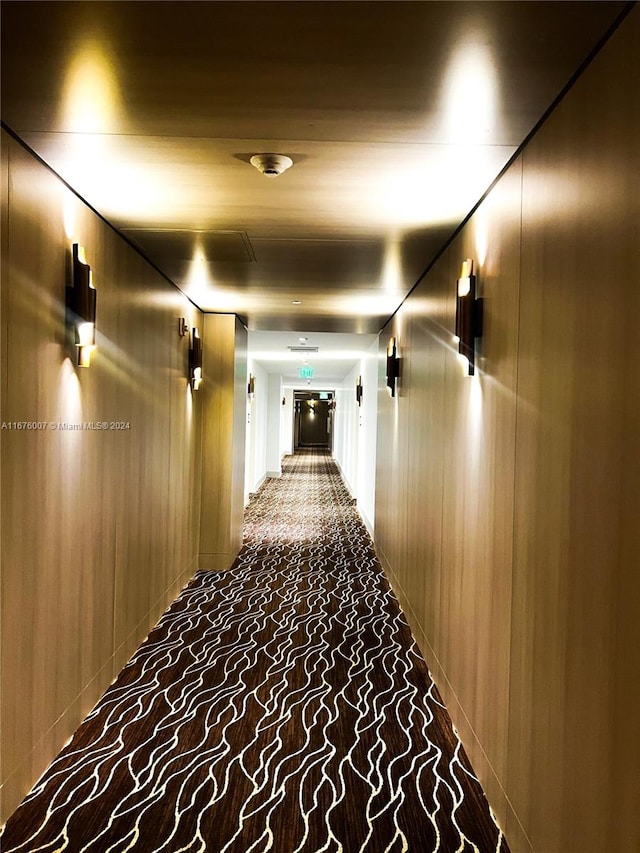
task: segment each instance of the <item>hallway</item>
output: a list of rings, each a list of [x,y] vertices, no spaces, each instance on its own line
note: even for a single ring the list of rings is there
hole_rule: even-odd
[[[246,511],[243,548],[233,568],[227,573],[200,572],[182,593],[6,826],[2,847],[4,853],[39,850],[97,851],[268,851],[444,851],[508,851],[506,842],[492,820],[487,804],[377,560],[369,536],[328,452],[306,451],[286,460],[282,478],[268,480]]]

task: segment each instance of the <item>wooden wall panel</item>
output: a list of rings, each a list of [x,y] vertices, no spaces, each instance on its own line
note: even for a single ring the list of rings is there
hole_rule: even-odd
[[[199,564],[202,569],[224,570],[230,567],[242,544],[242,532],[247,384],[247,331],[234,315],[205,314],[203,330],[203,383],[197,394],[201,397],[203,409],[202,426],[202,503]]]
[[[3,174],[8,177],[9,195],[3,192],[2,338],[3,368],[2,422],[42,422],[44,430],[2,430],[2,818],[7,817],[92,706],[196,567],[199,524],[198,410],[187,391],[185,340],[178,335],[177,318],[182,314],[194,323],[197,311],[29,153],[3,133]],[[98,293],[98,347],[89,370],[78,369],[64,336],[64,297],[72,241],[85,245]],[[48,424],[129,423],[126,430],[51,429]]]
[[[407,416],[401,425],[410,449],[408,546],[401,573],[392,568],[396,583],[401,587],[414,629],[430,651],[430,662],[449,703],[459,706],[458,724],[467,741],[480,738],[493,746],[495,768],[481,750],[477,756],[493,802],[503,793],[497,781],[505,773],[511,592],[511,568],[515,403],[515,357],[518,302],[520,173],[517,168],[504,180],[485,207],[481,218],[448,249],[429,274],[427,285],[416,290],[403,316],[408,347],[405,362]],[[482,372],[474,378],[465,378],[454,347],[455,283],[463,258],[482,260],[479,280],[485,296],[487,334],[479,364]]]
[[[248,375],[247,371],[248,343],[247,329],[238,318],[234,316],[235,328],[234,359],[234,386],[235,392],[232,430],[234,438],[232,476],[228,497],[231,505],[231,532],[230,539],[231,551],[236,556],[242,546],[243,536],[242,530],[244,511],[244,474],[246,458],[245,447],[245,434],[247,426],[246,412]]]
[[[375,542],[513,850],[543,853],[632,853],[640,844],[638,764],[640,760],[640,614],[637,506],[640,481],[640,386],[633,370],[640,302],[635,282],[640,272],[640,184],[638,104],[640,10],[635,9],[501,181],[497,184],[381,336],[397,333],[403,350],[403,386],[397,403],[380,395]],[[485,298],[485,327],[475,379],[462,377],[453,346],[455,279],[466,256],[478,261],[480,294]]]
[[[514,559],[515,594],[522,620],[514,619],[513,644],[522,665],[514,671],[514,711],[510,739],[530,744],[528,751],[513,750],[508,782],[516,809],[527,816],[534,848],[555,851],[587,851],[635,849],[617,841],[617,804],[610,796],[621,769],[614,763],[611,747],[615,717],[616,632],[619,596],[629,580],[629,560],[621,560],[623,497],[628,475],[627,462],[640,457],[640,432],[627,432],[628,404],[635,394],[628,381],[629,353],[621,343],[634,337],[628,317],[639,317],[637,295],[629,292],[628,281],[640,273],[638,242],[640,170],[637,141],[640,128],[637,111],[628,109],[640,71],[634,39],[639,33],[637,13],[586,74],[524,155],[521,328],[517,449],[516,536]],[[640,795],[637,774],[626,781]]]

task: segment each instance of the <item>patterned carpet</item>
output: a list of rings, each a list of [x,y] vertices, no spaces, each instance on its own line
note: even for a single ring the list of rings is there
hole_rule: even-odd
[[[233,569],[227,573],[200,572],[176,601],[7,824],[0,845],[4,853],[56,851],[107,853],[134,850],[150,853],[186,851],[304,853],[397,853],[401,851],[457,853],[509,853],[504,841],[377,560],[370,539],[328,453],[319,451],[295,455],[285,466],[282,479],[267,481],[246,512],[244,547]]]

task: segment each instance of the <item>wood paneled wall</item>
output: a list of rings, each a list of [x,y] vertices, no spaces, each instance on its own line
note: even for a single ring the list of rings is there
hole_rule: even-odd
[[[2,420],[5,425],[21,422],[43,425],[41,429],[2,428],[2,682],[2,820],[8,816],[93,705],[197,567],[200,508],[200,403],[187,384],[188,339],[178,335],[178,317],[197,325],[199,312],[30,154],[2,132]],[[64,337],[64,301],[72,242],[85,246],[97,290],[98,347],[89,369],[78,369]],[[124,429],[88,430],[62,428],[92,422],[128,424]]]
[[[198,394],[202,396],[203,414],[202,458],[202,503],[199,566],[204,569],[225,570],[230,567],[242,544],[242,526],[244,506],[244,473],[246,444],[245,440],[247,401],[247,330],[235,315],[205,314],[204,318],[203,343],[203,382]]]
[[[397,335],[403,367],[396,400],[380,391],[375,541],[514,853],[533,850],[539,853],[631,853],[640,849],[640,580],[638,497],[640,493],[640,388],[636,368],[640,306],[640,100],[638,95],[640,12],[636,7],[465,226],[381,336],[381,352],[391,334]],[[456,278],[464,258],[475,258],[486,315],[477,377],[464,378],[453,343]]]

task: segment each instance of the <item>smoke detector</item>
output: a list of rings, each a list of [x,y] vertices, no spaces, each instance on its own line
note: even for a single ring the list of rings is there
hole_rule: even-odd
[[[293,160],[289,157],[285,155],[273,153],[254,154],[250,159],[250,163],[265,176],[270,178],[274,178],[278,176],[293,165]]]

